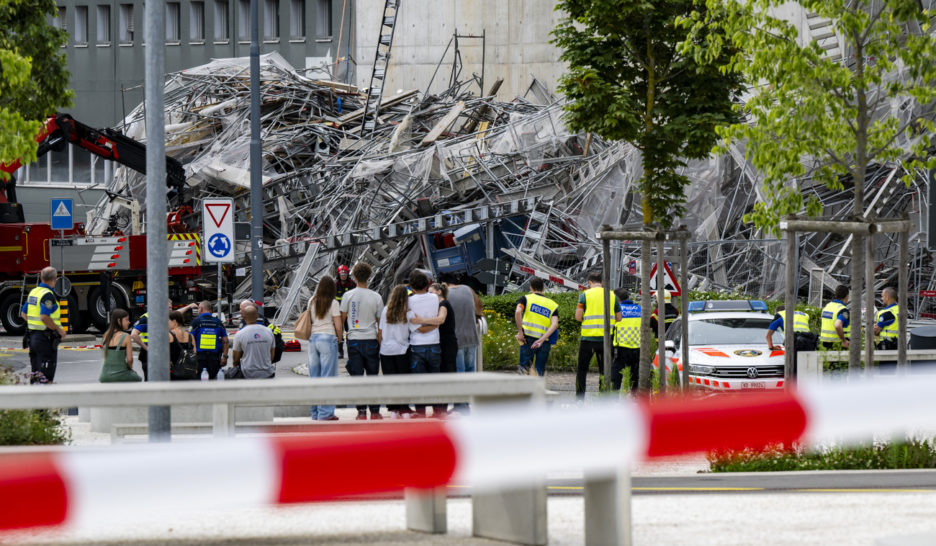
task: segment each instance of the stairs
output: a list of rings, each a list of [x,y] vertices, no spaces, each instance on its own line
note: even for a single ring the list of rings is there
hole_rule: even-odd
[[[809,30],[809,39],[816,42],[824,51],[823,57],[832,61],[841,61],[843,56],[842,49],[832,21],[815,13],[807,13],[807,23]]]

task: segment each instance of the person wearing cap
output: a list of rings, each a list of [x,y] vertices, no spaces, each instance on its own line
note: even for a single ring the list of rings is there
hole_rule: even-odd
[[[348,266],[342,264],[338,266],[337,270],[336,287],[336,301],[341,305],[342,299],[345,294],[356,287],[356,283],[350,276],[350,270]],[[338,339],[338,354],[339,358],[344,358],[344,339]],[[344,321],[344,332],[348,332],[348,322]]]
[[[666,330],[679,316],[679,310],[672,302],[672,296],[670,291],[664,290],[664,322]],[[650,320],[650,327],[655,337],[658,333],[658,309],[654,307]],[[654,301],[657,294],[653,293]]]

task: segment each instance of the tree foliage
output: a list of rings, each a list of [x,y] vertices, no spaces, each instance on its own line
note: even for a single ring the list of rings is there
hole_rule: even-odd
[[[67,33],[48,24],[47,19],[58,14],[54,0],[0,0],[0,161],[8,163],[22,156],[24,164],[35,160],[36,146],[34,138],[40,127],[41,121],[61,107],[70,106],[73,93],[68,88],[69,77],[63,46],[67,41]]]
[[[759,227],[775,231],[780,217],[804,211],[815,216],[822,210],[817,200],[805,201],[799,187],[790,180],[806,176],[833,189],[844,189],[846,183],[855,185],[855,215],[864,213],[864,185],[868,165],[902,159],[909,184],[914,168],[934,165],[927,155],[933,130],[932,104],[936,97],[936,40],[930,33],[930,14],[915,0],[799,0],[802,10],[830,20],[846,54],[845,62],[828,59],[819,44],[808,39],[799,41],[797,27],[770,14],[787,3],[780,0],[707,0],[708,13],[696,13],[682,25],[692,30],[684,50],[701,62],[724,57],[724,48],[736,49],[722,72],[742,74],[747,81],[757,85],[740,109],[746,121],[719,129],[722,150],[734,140],[744,140],[748,158],[763,177],[765,202],[758,203],[748,218]],[[711,16],[712,11],[728,14],[716,21]]]
[[[644,224],[656,222],[668,228],[685,211],[684,189],[689,181],[680,171],[686,159],[708,157],[717,139],[716,126],[737,121],[737,114],[731,107],[739,92],[741,78],[737,72],[719,71],[719,63],[727,62],[734,52],[731,47],[725,47],[717,54],[705,58],[683,54],[679,45],[689,38],[687,29],[676,24],[678,19],[697,9],[716,20],[719,14],[709,12],[705,5],[693,0],[638,1],[634,0],[561,0],[556,7],[564,16],[553,31],[554,43],[563,50],[560,59],[568,63],[568,70],[560,79],[559,89],[569,100],[566,110],[571,129],[597,133],[606,139],[627,141],[642,151],[644,174],[639,183],[643,201]]]

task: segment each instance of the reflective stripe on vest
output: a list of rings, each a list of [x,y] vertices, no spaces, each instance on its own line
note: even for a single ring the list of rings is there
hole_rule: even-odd
[[[896,340],[899,334],[898,316],[899,308],[897,304],[895,304],[878,311],[876,314],[876,323],[880,322],[882,314],[889,312],[892,313],[894,317],[894,321],[890,324],[881,329],[879,336],[884,340]]]
[[[218,325],[214,320],[210,321],[210,326],[203,326],[199,322],[199,333],[198,338],[199,340],[198,349],[204,351],[214,351],[218,345]]]
[[[640,334],[641,310],[640,305],[626,304],[621,306],[622,314],[622,319],[615,323],[614,346],[626,348],[640,348]]]
[[[140,338],[143,343],[148,343],[148,324],[147,326],[147,331],[141,331],[140,334]],[[148,314],[144,313],[139,317],[140,319],[147,318],[148,318]]]
[[[845,305],[837,301],[831,301],[822,309],[821,326],[820,341],[827,342],[835,342],[840,341],[835,328],[835,321],[840,311],[847,308]],[[844,334],[847,339],[850,333],[850,320],[849,325],[844,327]]]
[[[559,305],[552,300],[543,296],[532,293],[526,296],[526,300],[527,304],[521,319],[523,331],[525,335],[535,338],[539,338],[544,335],[551,325],[551,318],[557,309]]]
[[[45,287],[37,286],[29,292],[27,299],[27,324],[29,330],[40,331],[46,330],[47,326],[41,321],[40,303],[42,298],[47,294],[52,294],[51,290]],[[60,316],[60,312],[58,308],[50,314],[50,317],[57,326],[61,327]]]
[[[585,291],[585,308],[580,332],[582,337],[602,337],[604,334],[604,291],[602,287],[594,287]],[[617,305],[616,298],[613,292],[609,292],[611,309],[616,309]],[[611,323],[613,328],[614,323],[615,313],[611,312]]]
[[[809,333],[810,331],[808,319],[808,315],[806,313],[799,311],[794,311],[794,332],[799,333]],[[785,321],[785,311],[781,311],[780,314],[782,319]],[[782,322],[778,331],[784,331],[784,325]]]

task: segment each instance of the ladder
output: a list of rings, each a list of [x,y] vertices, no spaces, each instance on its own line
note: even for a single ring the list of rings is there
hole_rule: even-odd
[[[399,7],[400,0],[385,0],[372,74],[366,97],[364,113],[362,117],[361,136],[371,136],[376,128],[381,100],[386,76],[389,65],[390,54]]]
[[[289,319],[290,314],[299,296],[300,291],[305,284],[310,269],[321,248],[322,244],[314,243],[305,255],[300,265],[295,271],[290,284],[286,297],[283,302],[279,307],[273,321],[276,325],[282,325],[285,321]]]

